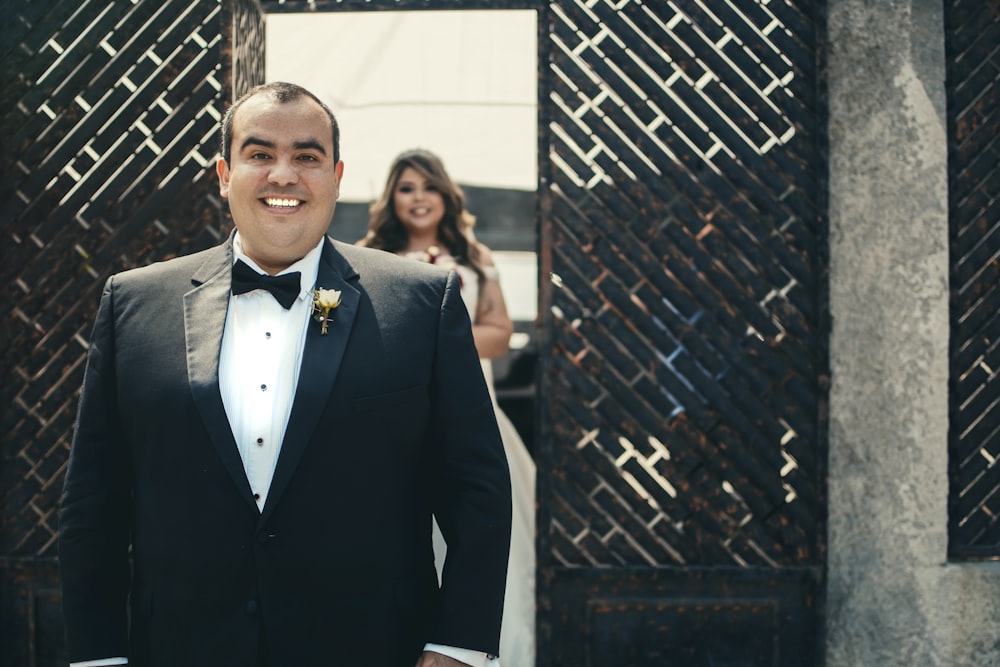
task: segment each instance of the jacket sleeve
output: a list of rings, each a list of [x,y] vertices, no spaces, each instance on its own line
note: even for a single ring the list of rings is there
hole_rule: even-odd
[[[132,501],[130,456],[121,431],[118,412],[115,354],[114,276],[105,283],[89,347],[82,392],[60,506],[59,533],[59,562],[69,661],[73,662],[128,655],[127,608],[130,577],[129,566],[130,521]]]
[[[442,302],[432,384],[432,428],[429,436],[440,457],[439,489],[435,495],[435,514],[448,547],[442,578],[442,611],[433,642],[496,654],[498,649],[511,529],[511,491],[509,473],[492,403],[485,382],[473,339],[469,317],[461,297],[457,274],[451,272]]]

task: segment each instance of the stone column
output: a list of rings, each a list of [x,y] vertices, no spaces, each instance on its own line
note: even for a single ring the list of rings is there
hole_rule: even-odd
[[[1000,664],[1000,564],[947,563],[949,286],[946,106],[943,8],[940,0],[829,0],[830,296],[832,319],[830,417],[827,666],[906,667],[994,666]]]

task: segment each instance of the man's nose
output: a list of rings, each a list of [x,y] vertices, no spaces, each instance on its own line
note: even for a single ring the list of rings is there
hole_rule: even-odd
[[[269,182],[276,185],[285,185],[297,182],[300,177],[297,170],[290,160],[279,159],[275,160],[269,173]]]

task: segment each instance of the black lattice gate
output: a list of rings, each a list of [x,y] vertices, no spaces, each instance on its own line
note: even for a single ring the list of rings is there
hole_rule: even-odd
[[[998,44],[1000,40],[1000,1],[968,3],[954,0],[945,3],[949,137],[949,209],[951,262],[950,437],[949,557],[960,559],[995,559],[1000,557],[1000,372],[1000,237],[1000,89]]]
[[[821,9],[816,3],[685,2],[667,3],[556,3],[548,11],[546,181],[543,248],[553,282],[543,291],[548,309],[540,489],[540,535],[542,664],[637,665],[808,665],[818,663],[825,515],[825,218],[820,68]]]
[[[818,663],[825,539],[826,229],[821,67],[822,3],[805,0],[739,0],[494,2],[438,0],[363,1],[150,0],[13,2],[2,12],[2,210],[5,325],[2,332],[3,410],[0,547],[0,661],[12,665],[58,665],[64,661],[54,550],[57,505],[88,335],[100,285],[114,271],[215,244],[227,230],[211,167],[216,150],[216,124],[227,101],[263,76],[263,12],[379,9],[536,8],[539,13],[540,158],[541,392],[539,403],[539,665],[806,665]]]
[[[5,148],[0,156],[3,241],[0,248],[5,323],[2,330],[2,440],[0,558],[0,665],[65,665],[64,644],[55,557],[57,509],[90,330],[101,287],[109,273],[217,244],[227,232],[211,168],[217,151],[217,124],[233,87],[246,87],[247,70],[228,66],[230,47],[238,54],[247,40],[262,45],[262,18],[251,2],[204,2],[193,0],[80,1],[5,2],[1,20],[3,110],[0,125]],[[234,35],[233,22],[245,27]]]

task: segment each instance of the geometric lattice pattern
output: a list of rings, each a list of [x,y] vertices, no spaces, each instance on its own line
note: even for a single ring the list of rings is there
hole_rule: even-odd
[[[542,462],[541,505],[549,508],[548,548],[538,556],[541,565],[573,567],[656,566],[726,566],[772,568],[821,565],[825,508],[825,215],[822,202],[822,128],[818,126],[817,8],[807,2],[564,2],[550,7],[548,70],[548,158],[551,168],[546,221],[551,236],[550,345],[546,374],[552,461]]]
[[[222,100],[227,98],[220,67],[221,26],[231,15],[220,3],[171,0],[24,2],[5,3],[2,50],[4,102],[0,125],[5,147],[0,156],[2,201],[0,256],[3,289],[2,384],[2,522],[0,557],[55,557],[56,513],[89,336],[101,286],[109,273],[215,244],[223,234],[213,170]]]
[[[949,553],[952,558],[1000,558],[1000,50],[1000,1],[971,3],[952,0],[945,3],[949,137],[949,209],[951,266],[950,471],[951,475]]]
[[[57,510],[89,337],[101,287],[110,273],[216,245],[231,225],[222,214],[214,165],[218,149],[217,124],[233,92],[263,80],[263,19],[254,0],[140,0],[101,2],[95,0],[7,1],[0,16],[0,83],[3,91],[0,125],[4,148],[0,153],[0,264],[4,325],[0,330],[0,433],[0,617],[5,641],[0,643],[0,664],[60,665],[66,662],[56,563]],[[233,54],[240,54],[239,66],[231,65]]]

